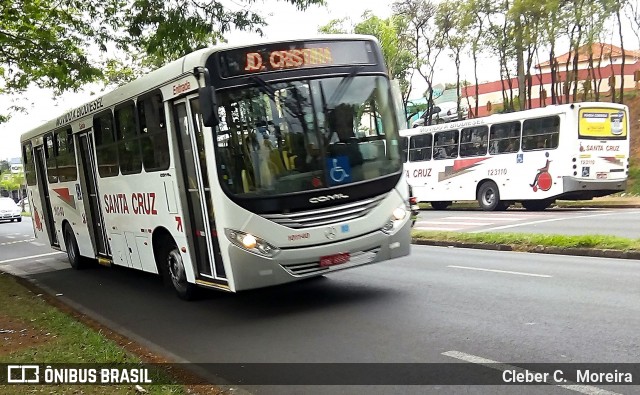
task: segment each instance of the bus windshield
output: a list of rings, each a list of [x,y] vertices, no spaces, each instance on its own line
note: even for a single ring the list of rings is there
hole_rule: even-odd
[[[245,197],[286,194],[339,186],[385,176],[399,172],[402,166],[398,142],[399,138],[389,82],[384,76],[357,76],[354,70],[349,76],[267,83],[256,77],[252,78],[256,85],[218,91],[219,116],[221,121],[217,128],[217,158],[220,180],[228,192]]]

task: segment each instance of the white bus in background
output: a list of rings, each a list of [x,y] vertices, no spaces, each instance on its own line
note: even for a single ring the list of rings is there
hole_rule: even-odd
[[[373,37],[344,35],[257,44],[249,46],[221,46],[197,51],[22,135],[23,156],[36,237],[47,239],[53,248],[66,250],[72,266],[79,269],[87,258],[97,258],[100,263],[120,265],[163,275],[183,299],[192,298],[196,285],[233,292],[284,283],[409,254],[410,248],[410,221],[407,184],[403,176],[397,117],[389,81],[378,42]]]
[[[418,202],[430,202],[434,209],[445,209],[454,201],[477,201],[482,209],[487,211],[504,210],[515,202],[520,202],[527,210],[543,210],[551,205],[556,199],[573,200],[591,199],[625,190],[629,166],[629,111],[625,105],[596,102],[587,102],[547,107],[401,131],[406,177]]]

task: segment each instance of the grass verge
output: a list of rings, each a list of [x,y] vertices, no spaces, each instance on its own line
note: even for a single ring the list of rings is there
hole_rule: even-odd
[[[550,234],[502,233],[487,232],[479,233],[442,232],[428,231],[419,231],[415,230],[411,233],[414,239],[447,242],[455,242],[500,245],[510,245],[514,251],[523,251],[542,246],[544,247],[567,248],[587,248],[607,250],[632,251],[640,251],[640,239],[631,239],[613,236],[601,235],[578,235],[574,236]]]
[[[118,342],[104,336],[112,332],[107,329],[97,329],[77,320],[71,315],[49,304],[48,300],[54,297],[43,294],[37,294],[21,284],[13,276],[0,272],[0,363],[35,363],[39,364],[60,363],[121,363],[138,364],[144,362],[166,362],[141,358],[120,345],[123,339]],[[9,395],[31,393],[72,394],[134,394],[139,392],[134,385],[0,385],[0,393]],[[176,394],[199,393],[181,385],[143,385],[147,394]],[[174,383],[177,381],[160,371],[152,368],[150,374],[153,381]]]

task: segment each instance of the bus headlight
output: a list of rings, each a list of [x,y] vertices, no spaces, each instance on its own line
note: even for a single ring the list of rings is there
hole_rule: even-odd
[[[235,245],[245,250],[270,258],[275,256],[280,250],[262,239],[247,233],[230,229],[225,229],[225,232],[229,240]]]
[[[405,218],[406,214],[406,209],[402,206],[395,209],[392,214],[392,218],[393,218],[398,221],[399,221]]]
[[[393,233],[396,229],[400,226],[407,215],[407,209],[404,204],[393,210],[392,214],[388,222],[383,226],[381,230],[386,233],[389,234]]]

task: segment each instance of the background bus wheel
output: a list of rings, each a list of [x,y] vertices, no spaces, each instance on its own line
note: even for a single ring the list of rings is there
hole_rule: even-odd
[[[192,300],[196,298],[197,288],[195,285],[187,282],[185,270],[181,254],[178,248],[172,240],[166,240],[163,244],[161,255],[161,266],[162,274],[165,279],[165,282],[170,283],[180,298],[184,300]]]
[[[444,210],[453,203],[450,201],[435,201],[430,203],[433,209],[438,210]]]
[[[485,211],[500,211],[508,209],[508,204],[500,201],[500,196],[498,188],[496,184],[492,181],[487,181],[481,185],[478,191],[477,200],[479,204],[481,209]]]
[[[521,201],[522,205],[526,210],[531,211],[542,211],[549,207],[553,202],[552,200],[529,200],[527,201]]]
[[[68,259],[72,268],[78,270],[84,268],[84,261],[80,255],[78,247],[75,236],[71,227],[67,225],[64,230],[64,238]]]

